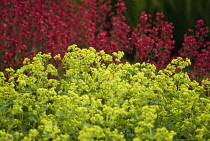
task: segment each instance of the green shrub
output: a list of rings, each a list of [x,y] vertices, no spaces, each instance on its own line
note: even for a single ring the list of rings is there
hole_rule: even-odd
[[[195,81],[191,81],[186,73],[181,71],[190,64],[190,60],[180,58],[174,59],[164,70],[156,71],[155,65],[143,63],[137,63],[132,65],[128,63],[120,63],[120,60],[123,56],[123,52],[113,53],[113,57],[103,52],[105,51],[96,52],[94,48],[84,49],[80,49],[73,45],[68,48],[69,52],[62,58],[58,55],[52,58],[50,54],[38,54],[31,60],[27,58],[23,61],[25,65],[18,70],[6,69],[4,73],[0,71],[0,140],[21,140],[25,141],[46,140],[64,141],[71,140],[78,140],[82,141],[99,140],[115,141],[130,140],[139,141],[148,139],[149,140],[158,140],[156,141],[185,139],[190,140],[204,140],[210,138],[210,99],[204,94],[209,93],[210,79],[203,80],[201,85]],[[62,61],[63,66],[62,70],[48,63],[50,59],[56,59]]]

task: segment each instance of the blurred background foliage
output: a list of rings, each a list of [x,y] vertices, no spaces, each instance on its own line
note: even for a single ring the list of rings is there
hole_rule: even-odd
[[[125,2],[126,6],[126,13],[127,23],[133,28],[137,27],[137,26],[140,22],[139,18],[141,13],[141,12],[145,11],[147,14],[151,14],[154,18],[157,12],[162,12],[165,16],[164,20],[168,21],[173,23],[175,28],[174,28],[173,32],[174,34],[174,38],[176,42],[176,47],[173,52],[174,53],[176,54],[177,50],[181,48],[181,43],[183,42],[183,38],[185,33],[188,33],[188,29],[190,28],[192,29],[196,23],[197,20],[202,19],[204,20],[206,26],[210,27],[210,0],[122,0]],[[112,4],[116,3],[119,0],[113,0]],[[210,33],[208,39],[206,40],[210,40]]]

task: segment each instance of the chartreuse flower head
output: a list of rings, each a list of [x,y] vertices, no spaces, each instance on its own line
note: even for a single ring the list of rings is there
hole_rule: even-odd
[[[61,60],[61,58],[60,54],[56,54],[58,55],[54,56],[55,61],[57,58],[57,60]]]
[[[69,51],[74,51],[79,49],[76,44],[74,44],[70,46],[66,49]]]
[[[185,62],[183,59],[184,58],[179,57],[177,58],[172,60],[171,63],[173,65],[178,65],[178,68],[182,70],[183,69],[190,65],[191,65],[190,59],[186,58]]]
[[[120,51],[117,52],[119,53],[114,52],[112,53],[114,57],[115,56],[116,57],[116,61],[120,62],[120,61],[123,57],[124,56],[124,52]]]

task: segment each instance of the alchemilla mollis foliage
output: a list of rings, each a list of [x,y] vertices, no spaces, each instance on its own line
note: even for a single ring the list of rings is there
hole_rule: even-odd
[[[145,63],[139,64],[121,63],[120,61],[123,56],[123,52],[119,52],[109,55],[102,51],[98,52],[93,48],[85,49],[81,49],[74,45],[68,47],[68,51],[62,59],[58,54],[54,58],[49,54],[45,54],[39,53],[31,60],[27,58],[24,61],[24,66],[17,70],[9,68],[0,73],[0,140],[43,141],[69,141],[73,140],[86,141],[98,140],[115,141],[135,141],[152,140],[156,141],[187,140],[206,140],[210,138],[210,99],[204,94],[209,92],[210,79],[203,80],[201,85],[195,81],[191,81],[188,75],[182,70],[190,64],[190,59],[183,60],[181,57],[174,59],[164,70],[157,71],[154,65]],[[58,68],[49,62],[50,59],[60,61],[62,68]]]

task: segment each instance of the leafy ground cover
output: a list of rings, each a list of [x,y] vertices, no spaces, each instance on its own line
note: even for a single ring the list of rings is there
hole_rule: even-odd
[[[157,70],[153,64],[147,63],[139,63],[131,64],[127,62],[121,63],[121,59],[125,53],[122,52],[112,53],[113,56],[107,54],[103,51],[97,52],[94,48],[84,49],[80,49],[75,45],[68,47],[68,51],[62,58],[59,54],[53,57],[49,54],[38,53],[33,59],[25,58],[23,62],[24,66],[17,70],[7,68],[4,72],[0,72],[0,140],[19,140],[26,141],[47,140],[63,141],[72,140],[88,141],[95,140],[119,141],[128,140],[138,141],[145,140],[155,140],[159,141],[166,140],[206,140],[210,138],[210,98],[206,96],[210,95],[210,79],[206,78],[199,83],[190,79],[188,74],[182,70],[191,64],[190,60],[179,57],[173,60],[162,70]],[[51,64],[49,60],[56,60],[60,61],[62,65],[62,69]]]
[[[7,140],[78,140],[82,141],[91,140],[105,140],[109,141],[134,140],[206,140],[210,138],[209,128],[210,118],[209,110],[210,82],[208,76],[210,67],[210,42],[206,41],[209,30],[204,24],[204,20],[198,20],[193,29],[189,29],[189,34],[185,34],[183,44],[177,56],[171,56],[171,51],[174,47],[174,43],[172,31],[174,27],[172,23],[165,21],[163,13],[157,13],[155,18],[143,11],[140,17],[141,22],[136,29],[132,29],[126,24],[125,9],[125,4],[120,0],[115,4],[114,11],[110,0],[83,0],[79,2],[66,0],[60,1],[56,0],[50,1],[37,0],[25,1],[15,0],[11,1],[3,0],[0,3],[0,31],[0,78],[0,140]],[[133,64],[125,61],[124,54],[133,57]],[[78,44],[80,48],[75,45],[67,46],[74,43]],[[93,47],[88,49],[81,49],[89,46]]]

